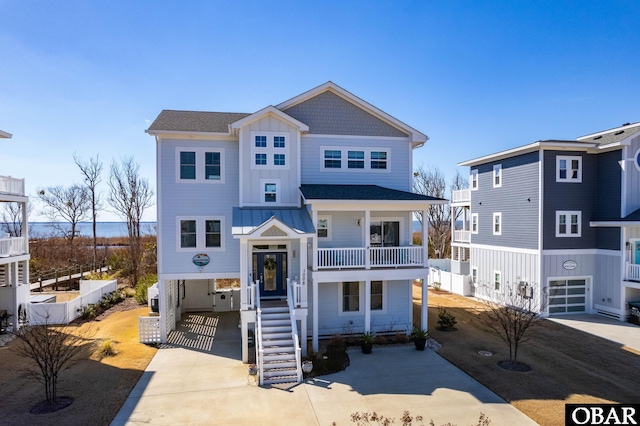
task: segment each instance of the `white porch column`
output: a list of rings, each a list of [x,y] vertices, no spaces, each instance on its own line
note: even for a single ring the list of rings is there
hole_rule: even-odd
[[[307,340],[308,336],[307,329],[307,315],[305,315],[300,318],[301,335],[300,333],[301,338],[301,342],[302,355],[303,357],[307,356],[307,345],[308,347]]]
[[[366,279],[365,282],[364,308],[365,316],[364,324],[365,328],[365,333],[370,332],[371,330],[371,279]]]
[[[248,358],[249,354],[248,341],[248,321],[246,317],[246,311],[243,316],[241,312],[241,329],[242,339],[241,337],[242,345],[242,359],[243,363],[248,363],[249,359]],[[254,343],[257,347],[257,336],[254,336]]]
[[[319,351],[318,323],[319,314],[318,309],[318,282],[313,278],[311,279],[312,289],[312,308],[313,312],[312,319],[313,322],[312,327],[313,336],[312,337],[312,345],[314,353]]]
[[[424,277],[422,280],[422,286],[421,309],[421,323],[420,327],[424,330],[428,330],[428,277]]]
[[[365,210],[364,227],[365,225],[365,245],[366,249],[365,252],[365,269],[370,269],[370,260],[371,262],[370,255],[370,210]]]
[[[317,271],[318,269],[318,242],[317,235],[316,233],[316,237],[312,238],[312,267],[313,271]],[[316,210],[312,210],[312,217],[314,229],[317,227],[318,216],[318,212]]]
[[[304,237],[300,238],[299,257],[300,255],[299,264],[299,282],[303,287],[303,291],[306,291],[306,282],[304,282],[305,273],[307,268],[308,256],[307,244],[308,238]]]
[[[248,309],[249,302],[247,296],[248,288],[250,283],[248,271],[248,243],[246,239],[240,239],[240,268],[241,300],[241,309],[244,310]],[[244,340],[244,333],[243,338]]]
[[[422,210],[422,234],[423,256],[423,266],[428,268],[428,227],[427,210]]]
[[[168,309],[166,297],[166,280],[158,280],[158,300],[160,316],[160,337],[161,343],[167,343],[167,334],[168,336],[167,325]]]

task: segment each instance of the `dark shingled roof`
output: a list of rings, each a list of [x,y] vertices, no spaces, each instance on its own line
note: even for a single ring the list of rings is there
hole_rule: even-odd
[[[230,131],[228,125],[252,114],[246,113],[208,112],[191,111],[163,110],[151,125],[148,130],[149,132],[170,131],[204,132],[227,133]]]
[[[381,187],[377,185],[339,185],[317,184],[302,184],[300,189],[305,199],[332,200],[363,200],[386,201],[444,201],[443,199],[414,193],[397,190]]]
[[[583,137],[579,138],[580,141],[589,143],[606,144],[618,142],[624,139],[637,132],[640,132],[640,123],[633,123],[633,125],[624,129],[619,128],[612,129],[606,133],[601,133],[597,135],[586,138]]]

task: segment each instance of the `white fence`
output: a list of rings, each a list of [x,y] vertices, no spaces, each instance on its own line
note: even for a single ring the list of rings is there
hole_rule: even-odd
[[[66,302],[54,303],[49,303],[29,304],[29,313],[28,317],[30,325],[51,324],[66,324],[77,318],[81,315],[82,308],[90,304],[95,304],[99,302],[105,294],[111,293],[117,290],[117,280],[106,281],[102,280],[80,280],[80,296]]]
[[[435,268],[430,268],[429,279],[429,284],[433,286],[439,283],[441,290],[449,291],[449,292],[466,296],[471,296],[472,294],[470,279],[470,275],[460,275]]]

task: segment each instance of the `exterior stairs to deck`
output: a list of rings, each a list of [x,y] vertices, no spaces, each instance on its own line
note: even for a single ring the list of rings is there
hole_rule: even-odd
[[[292,335],[292,329],[290,313],[288,307],[273,307],[263,308],[261,313],[263,356],[263,384],[294,383],[298,382],[297,372],[299,367],[296,360],[296,347]]]

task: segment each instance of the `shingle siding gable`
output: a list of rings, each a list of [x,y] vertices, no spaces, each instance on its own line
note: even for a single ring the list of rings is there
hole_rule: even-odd
[[[329,91],[317,95],[310,99],[283,110],[287,114],[308,125],[310,134],[349,135],[395,137],[408,137],[406,133],[387,123],[352,103]]]

